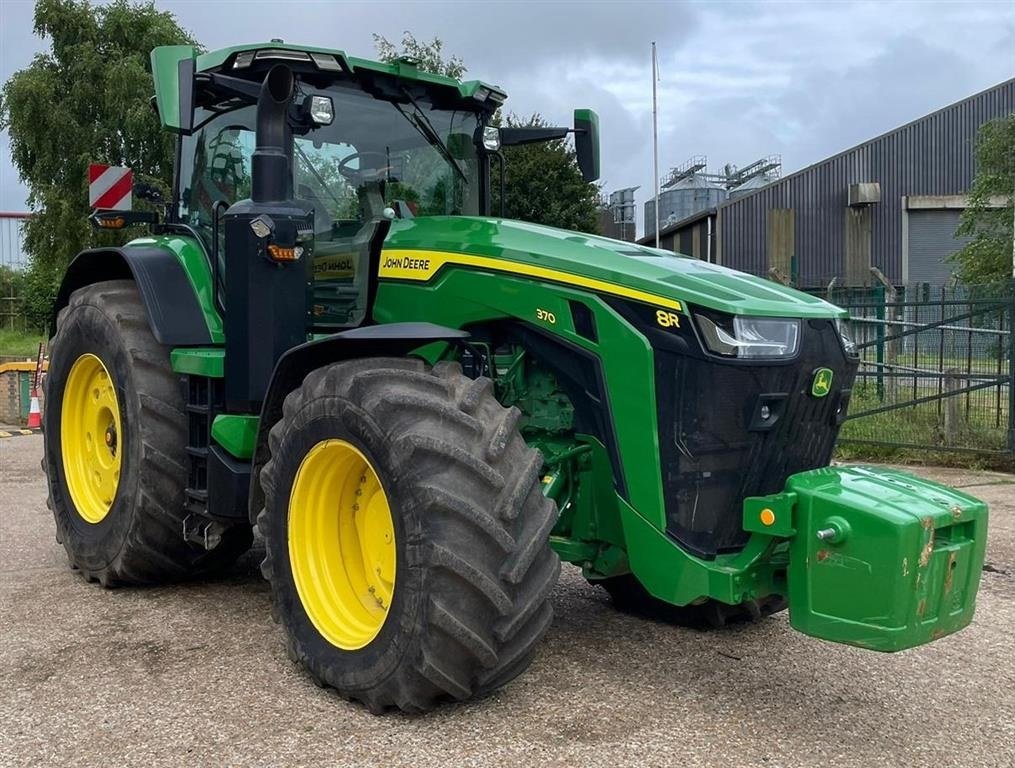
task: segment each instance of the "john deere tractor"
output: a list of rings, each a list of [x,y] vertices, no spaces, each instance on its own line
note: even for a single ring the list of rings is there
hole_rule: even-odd
[[[94,223],[112,229],[146,220],[152,233],[120,247],[83,251],[68,268],[56,304],[45,422],[45,460],[57,533],[75,569],[103,586],[169,581],[223,568],[248,549],[255,528],[266,547],[262,567],[290,653],[319,682],[371,708],[414,711],[492,691],[523,672],[552,620],[550,597],[563,561],[576,565],[620,607],[713,625],[789,609],[789,624],[808,635],[880,651],[902,650],[957,631],[971,621],[985,547],[987,508],[963,493],[892,470],[828,466],[859,364],[840,309],[821,300],[717,265],[638,245],[493,216],[492,193],[503,181],[502,146],[572,136],[584,177],[598,178],[598,121],[593,111],[576,110],[573,128],[497,128],[490,120],[506,96],[490,84],[457,81],[421,71],[408,59],[385,64],[277,41],[201,53],[188,46],[158,47],[152,54],[156,108],[165,129],[179,135],[174,191],[164,220],[126,211],[97,211]]]

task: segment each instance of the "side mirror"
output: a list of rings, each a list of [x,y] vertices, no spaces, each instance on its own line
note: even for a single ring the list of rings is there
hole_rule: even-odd
[[[186,135],[193,131],[194,123],[195,75],[195,59],[197,52],[193,46],[182,45],[156,47],[151,54],[151,69],[154,83],[156,104],[162,126],[165,130]]]
[[[575,109],[574,114],[574,139],[578,165],[585,181],[590,182],[598,180],[600,175],[599,121],[597,113],[590,109]]]

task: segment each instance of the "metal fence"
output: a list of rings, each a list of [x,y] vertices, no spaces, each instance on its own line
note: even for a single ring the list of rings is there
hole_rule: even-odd
[[[829,290],[828,299],[851,312],[850,328],[862,358],[846,422],[839,443],[910,449],[1015,457],[1015,335],[1011,332],[1015,315],[1015,290],[964,286],[936,287],[923,284],[904,289],[880,285],[873,288]]]

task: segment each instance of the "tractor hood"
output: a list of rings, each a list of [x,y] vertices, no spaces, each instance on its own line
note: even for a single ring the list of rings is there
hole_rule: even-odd
[[[755,276],[666,251],[617,240],[512,220],[478,217],[434,216],[393,221],[384,245],[385,251],[419,251],[476,256],[559,272],[563,275],[621,286],[668,299],[740,315],[795,317],[846,317],[847,312],[821,299]]]

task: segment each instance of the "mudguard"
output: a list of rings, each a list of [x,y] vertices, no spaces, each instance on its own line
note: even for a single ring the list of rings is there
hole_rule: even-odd
[[[369,326],[352,329],[309,342],[291,349],[280,358],[274,369],[261,410],[252,468],[248,508],[252,525],[265,501],[259,478],[261,469],[268,459],[268,432],[282,416],[282,407],[286,395],[301,384],[306,375],[315,369],[329,364],[357,358],[403,356],[424,345],[439,342],[462,342],[470,336],[468,332],[425,322],[407,322]]]
[[[67,305],[73,291],[90,284],[108,280],[133,279],[138,286],[154,336],[159,343],[170,346],[211,345],[213,341],[192,284],[178,258],[174,253],[156,246],[131,246],[92,249],[81,252],[71,263],[65,273],[54,305],[50,323],[50,333],[55,335],[57,318],[60,310]]]

